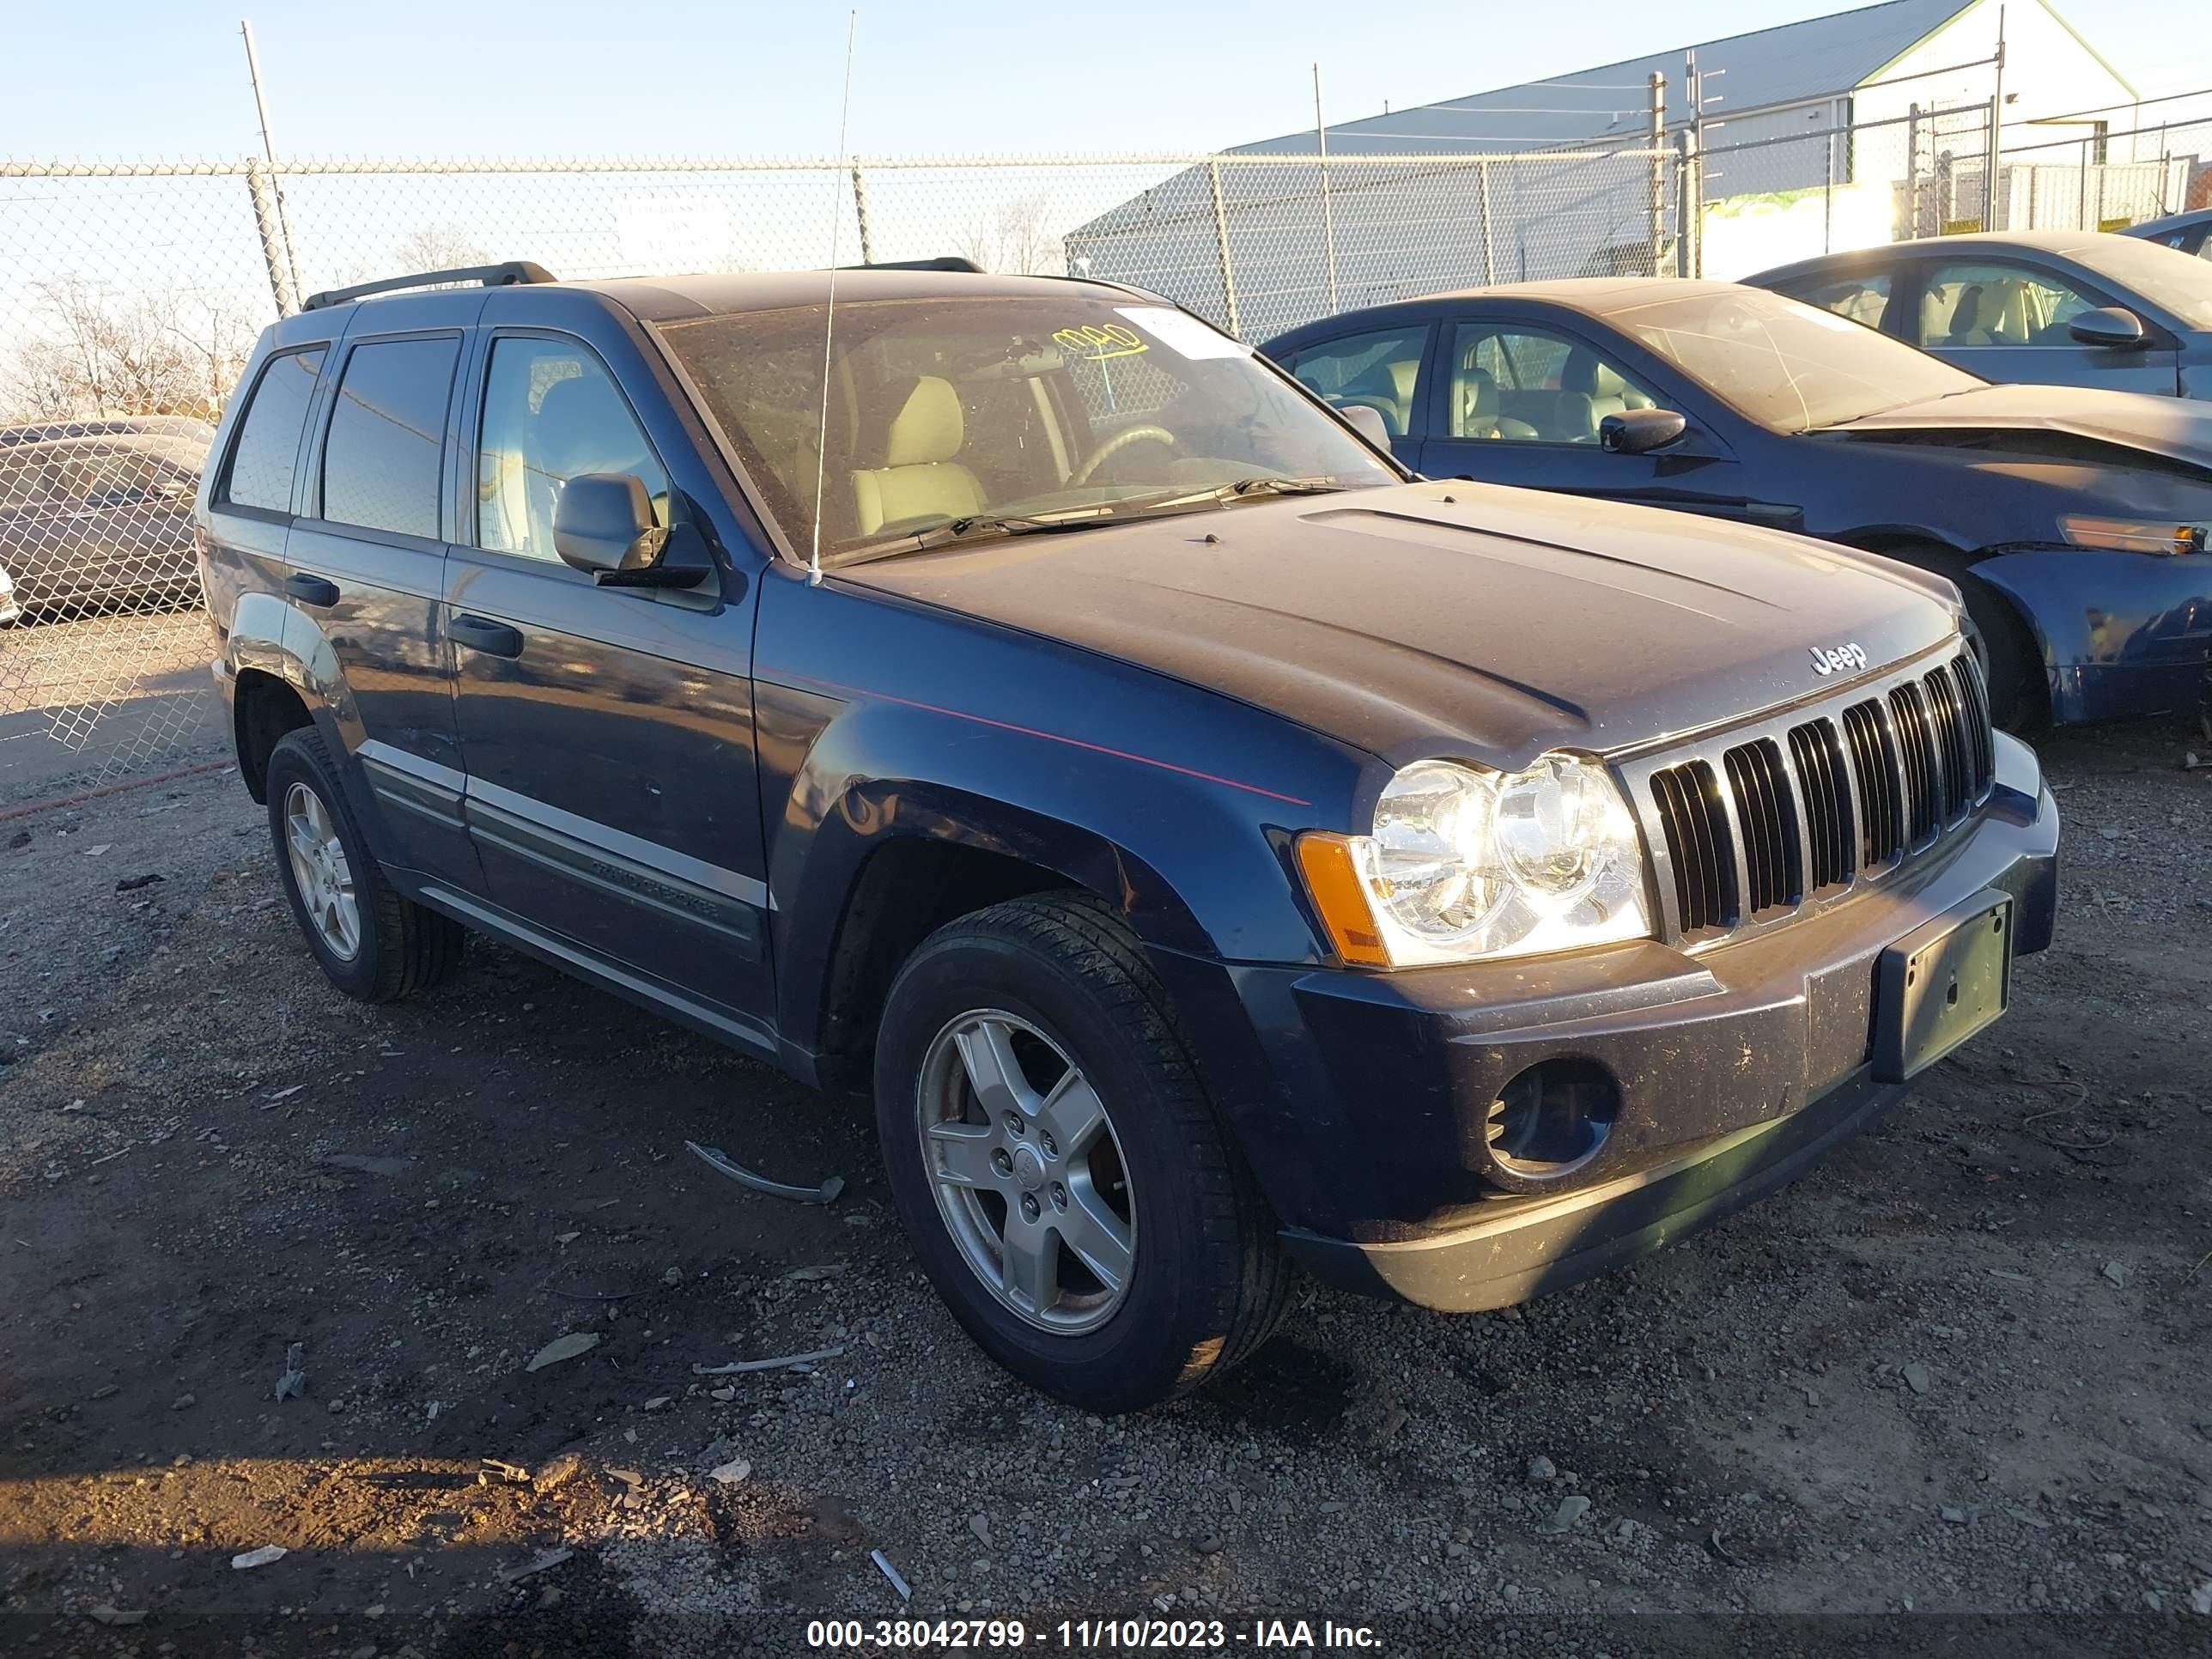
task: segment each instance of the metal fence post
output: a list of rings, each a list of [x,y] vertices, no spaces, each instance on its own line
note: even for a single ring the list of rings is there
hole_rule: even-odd
[[[1217,253],[1224,295],[1224,312],[1228,331],[1233,337],[1243,338],[1224,195],[1219,157],[1209,157],[1208,167],[1216,233]]]
[[[1490,162],[1485,158],[1478,160],[1478,200],[1482,222],[1485,287],[1496,284],[1495,254]]]
[[[1659,274],[1665,230],[1665,174],[1664,136],[1666,116],[1666,77],[1656,70],[1650,75],[1650,179],[1648,272],[1652,275]]]
[[[274,192],[266,167],[258,157],[246,157],[246,178],[258,233],[273,300],[280,318],[293,315],[297,309],[292,290],[286,281],[286,264],[277,222]]]
[[[241,21],[240,28],[269,173],[269,190],[273,201],[275,222],[293,293],[298,293],[301,284],[277,172],[276,151],[270,125],[254,40],[249,22]],[[280,315],[290,315],[292,310],[279,298]]]
[[[866,192],[861,161],[856,155],[850,161],[850,174],[857,222],[861,261],[865,264],[874,264],[874,253]]]
[[[1691,125],[1679,133],[1679,180],[1677,189],[1678,241],[1677,246],[1678,275],[1687,278],[1702,276],[1702,174],[1696,127]]]

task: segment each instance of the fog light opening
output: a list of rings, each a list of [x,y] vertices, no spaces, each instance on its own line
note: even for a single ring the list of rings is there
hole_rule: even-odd
[[[1486,1125],[1486,1154],[1498,1169],[1522,1179],[1550,1179],[1569,1175],[1588,1163],[1602,1146],[1619,1114],[1620,1091],[1617,1082],[1603,1066],[1585,1059],[1565,1058],[1544,1060],[1522,1071],[1509,1082],[1489,1109]]]

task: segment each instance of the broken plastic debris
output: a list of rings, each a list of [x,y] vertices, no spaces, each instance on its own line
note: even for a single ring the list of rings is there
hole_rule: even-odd
[[[871,1550],[870,1559],[884,1575],[902,1600],[910,1600],[911,1591],[908,1583],[893,1566],[880,1549]]]
[[[251,1569],[274,1563],[289,1553],[286,1547],[270,1545],[234,1556],[230,1564],[235,1571]]]
[[[781,1276],[786,1282],[809,1282],[827,1279],[841,1275],[846,1271],[846,1263],[836,1263],[802,1267],[793,1270]]]
[[[685,1147],[714,1170],[754,1190],[793,1201],[826,1206],[833,1202],[842,1191],[845,1183],[841,1176],[832,1175],[815,1188],[779,1182],[736,1164],[720,1150],[686,1139]]]
[[[693,1365],[693,1374],[700,1376],[723,1376],[776,1370],[809,1364],[842,1356],[845,1351],[840,1346],[810,1352],[763,1359],[735,1362],[718,1366]]]
[[[572,1548],[562,1547],[544,1552],[529,1562],[519,1567],[501,1570],[498,1576],[502,1582],[511,1583],[558,1565],[573,1558],[574,1552]]]
[[[286,1367],[276,1381],[275,1389],[275,1399],[280,1402],[289,1398],[303,1396],[306,1379],[304,1372],[304,1344],[295,1341],[287,1347]]]
[[[539,1350],[526,1367],[526,1371],[533,1372],[542,1368],[580,1356],[598,1346],[601,1340],[599,1333],[574,1333],[556,1340]]]
[[[751,1471],[750,1462],[742,1457],[733,1459],[710,1470],[711,1478],[725,1485],[738,1484],[748,1479]]]
[[[121,1610],[108,1602],[100,1602],[89,1609],[89,1616],[102,1625],[115,1626],[132,1626],[143,1622],[149,1615],[145,1610]]]

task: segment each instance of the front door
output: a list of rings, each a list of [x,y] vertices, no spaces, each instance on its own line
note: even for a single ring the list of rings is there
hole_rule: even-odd
[[[1936,261],[1923,269],[1916,310],[1905,318],[1905,338],[1955,366],[1991,381],[2063,385],[2175,396],[2178,389],[2178,350],[2147,322],[2154,339],[2142,347],[2118,348],[2086,345],[2074,340],[2067,325],[2083,312],[2118,303],[2066,275],[2041,266],[1984,258]]]
[[[664,526],[672,514],[670,477],[612,373],[587,343],[567,334],[503,331],[489,339],[474,428],[474,547],[457,549],[447,572],[445,624],[456,648],[459,727],[468,771],[467,811],[493,902],[541,934],[702,1003],[738,1037],[764,1043],[771,1010],[765,887],[753,744],[750,589],[727,603],[716,576],[696,591],[602,586],[557,557],[552,521],[562,484],[580,473],[631,473],[642,478]],[[677,507],[674,535],[698,534]]]
[[[1430,398],[1431,426],[1418,465],[1424,474],[1553,490],[1777,524],[1795,522],[1790,507],[1747,500],[1741,469],[1713,436],[1695,426],[1663,451],[1634,455],[1607,452],[1599,440],[1604,417],[1632,409],[1670,406],[1664,396],[1622,371],[1581,338],[1530,324],[1468,320],[1449,326],[1439,380],[1443,398]]]
[[[286,643],[320,690],[374,808],[372,844],[382,861],[464,891],[479,884],[476,860],[460,813],[462,773],[451,684],[451,659],[437,617],[447,553],[448,484],[442,470],[463,336],[452,328],[348,337],[302,512],[287,541],[284,592],[295,611]],[[378,323],[404,324],[418,302],[397,298],[373,307]]]

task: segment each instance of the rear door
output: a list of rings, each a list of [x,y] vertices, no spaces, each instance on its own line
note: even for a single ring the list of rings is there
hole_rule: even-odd
[[[1429,432],[1416,465],[1423,473],[1583,495],[1765,522],[1788,522],[1794,509],[1747,500],[1742,472],[1722,440],[1700,422],[1680,394],[1626,368],[1588,337],[1553,325],[1470,315],[1445,324],[1429,408]],[[1606,416],[1643,408],[1670,408],[1690,417],[1689,430],[1663,451],[1635,455],[1607,452],[1599,439]]]
[[[1914,287],[1899,295],[1905,307],[1894,312],[1901,337],[1969,372],[1991,381],[2068,385],[2172,396],[2178,391],[2179,346],[2159,325],[2142,317],[2152,340],[2142,348],[2086,346],[2072,339],[2068,325],[2083,312],[2114,305],[2142,312],[2069,272],[2025,259],[1933,258],[1913,267]]]
[[[673,471],[691,458],[635,345],[608,319],[577,315],[581,330],[488,325],[471,375],[467,435],[472,455],[465,533],[447,568],[446,628],[454,641],[459,733],[467,768],[467,813],[493,902],[533,929],[681,997],[733,1038],[768,1047],[772,1002],[750,676],[754,585],[742,571],[719,570],[696,589],[604,586],[558,558],[552,520],[565,481],[586,471],[639,476],[672,538],[702,534],[692,502],[714,486],[694,476],[687,491]],[[516,303],[545,313],[550,296],[525,295]]]
[[[301,514],[290,532],[285,590],[298,619],[290,644],[316,681],[363,788],[375,851],[383,861],[468,891],[482,885],[461,811],[464,776],[453,708],[451,653],[439,622],[449,525],[458,487],[446,465],[459,415],[455,394],[465,333],[453,319],[481,305],[454,295],[370,301],[357,307],[325,393]]]

